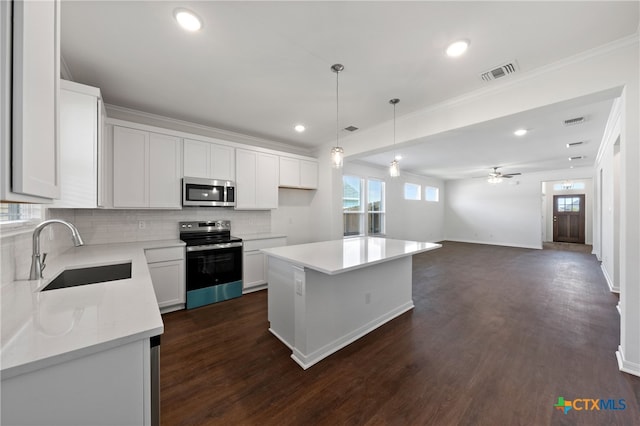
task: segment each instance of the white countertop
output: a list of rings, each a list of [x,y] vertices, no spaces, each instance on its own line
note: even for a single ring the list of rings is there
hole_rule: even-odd
[[[275,233],[267,232],[260,232],[258,233],[235,234],[233,236],[240,238],[244,241],[249,241],[267,239],[280,238],[284,238],[288,237],[284,234]]]
[[[0,369],[3,379],[145,338],[162,334],[164,329],[143,249],[161,247],[184,246],[181,240],[168,240],[86,246],[72,248],[57,257],[47,260],[43,280],[19,281],[1,285],[1,312]],[[132,278],[53,290],[43,292],[39,291],[65,269],[121,263],[128,261],[132,262]]]
[[[345,239],[265,249],[260,250],[267,255],[287,261],[296,265],[312,269],[326,274],[333,275],[379,263],[443,247],[435,243],[398,240],[375,237],[358,237]]]

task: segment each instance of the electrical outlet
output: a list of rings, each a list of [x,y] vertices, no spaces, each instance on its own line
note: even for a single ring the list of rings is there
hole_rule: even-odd
[[[296,294],[302,296],[303,292],[302,285],[302,280],[298,279],[296,279],[295,282],[295,290]]]
[[[138,225],[139,229],[145,229],[146,227],[146,222],[141,220],[139,222],[138,220]]]

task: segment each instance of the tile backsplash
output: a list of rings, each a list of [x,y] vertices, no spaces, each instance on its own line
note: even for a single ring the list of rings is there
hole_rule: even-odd
[[[271,231],[271,211],[239,211],[223,208],[189,208],[181,210],[124,210],[82,209],[47,209],[47,219],[55,218],[67,220],[77,227],[85,243],[89,245],[110,243],[173,239],[179,239],[178,222],[183,221],[212,220],[230,220],[232,224],[232,235]],[[32,247],[32,232],[0,237],[1,249],[1,283],[28,278]],[[66,250],[72,246],[69,230],[59,225],[53,225],[42,231],[41,239],[41,251],[53,256]]]

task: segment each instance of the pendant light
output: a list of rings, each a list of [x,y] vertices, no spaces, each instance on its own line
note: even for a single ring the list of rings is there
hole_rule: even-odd
[[[394,158],[390,164],[389,173],[391,177],[399,177],[400,175],[399,163],[396,157],[395,147],[396,135],[396,106],[400,100],[396,98],[389,100],[389,103],[393,105],[394,110],[393,121],[393,136]]]
[[[341,64],[334,64],[331,68],[332,72],[336,73],[336,146],[331,149],[331,161],[333,167],[339,169],[343,167],[344,149],[339,146],[339,83],[339,73],[344,70],[344,66]]]

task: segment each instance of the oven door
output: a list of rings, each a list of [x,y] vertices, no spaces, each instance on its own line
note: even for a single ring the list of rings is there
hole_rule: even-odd
[[[187,299],[187,309],[193,308],[234,298],[242,295],[242,243],[237,241],[232,243],[224,243],[207,246],[194,246],[186,248],[186,277]]]

